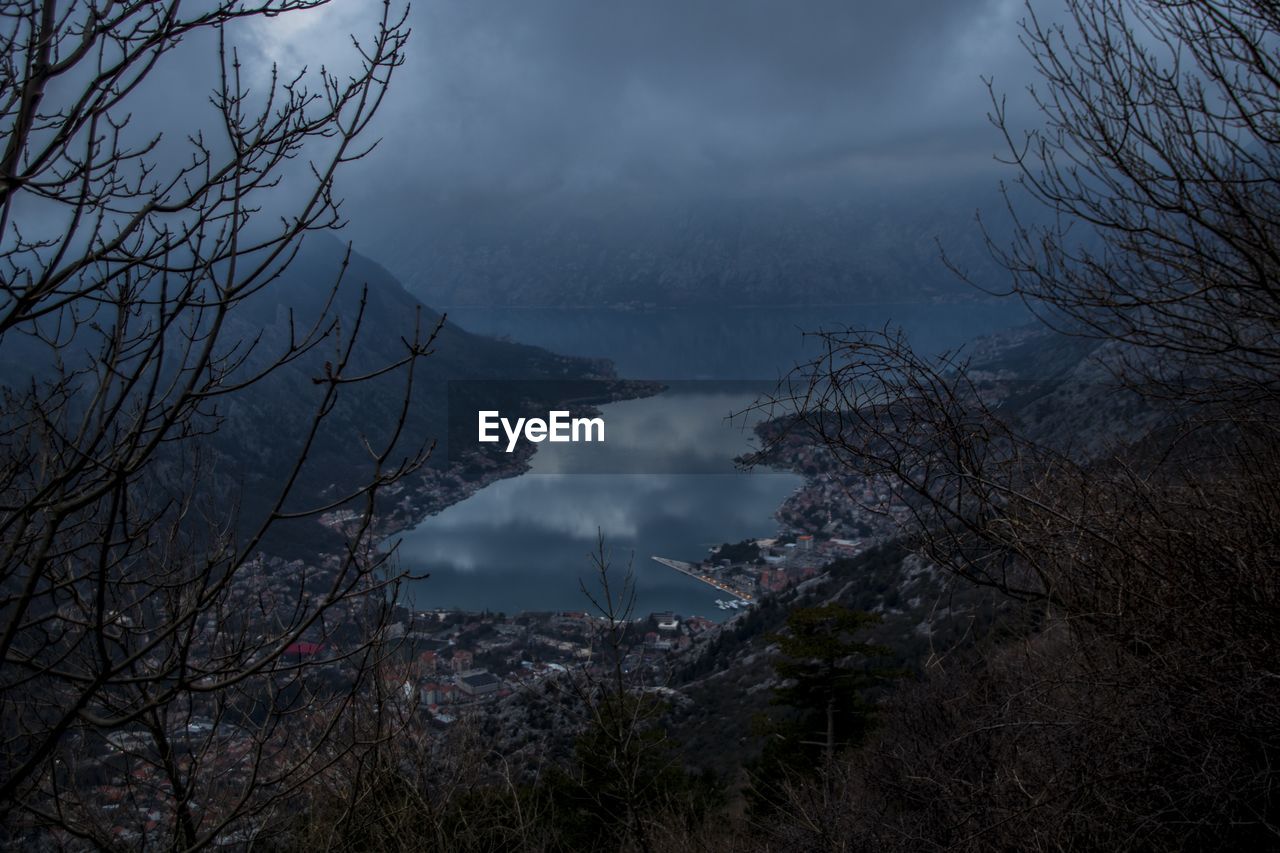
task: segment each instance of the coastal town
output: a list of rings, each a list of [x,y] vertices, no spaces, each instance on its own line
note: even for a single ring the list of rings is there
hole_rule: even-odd
[[[764,599],[816,578],[831,562],[851,558],[887,537],[909,514],[907,507],[893,498],[889,483],[855,474],[833,474],[823,446],[797,439],[774,446],[767,464],[804,475],[805,481],[777,510],[778,531],[775,535],[718,545],[694,560],[681,559],[692,555],[650,555],[653,569],[676,571],[706,586],[710,604],[722,612],[720,619],[666,612],[627,615],[623,667],[637,676],[659,684],[675,658],[688,653]],[[606,616],[585,611],[527,612],[512,613],[397,607],[386,629],[387,637],[398,644],[396,689],[414,701],[434,724],[447,726],[463,715],[502,699],[540,680],[602,665],[598,636]],[[524,470],[528,461],[518,456],[515,466],[486,468],[471,482],[456,472],[424,482],[426,489],[398,491],[395,512],[381,521],[389,525],[421,515],[425,493],[428,507],[450,503],[492,481]],[[290,653],[316,664],[333,653],[320,635],[291,646]],[[281,595],[295,583],[279,565],[258,577]],[[323,522],[340,527],[343,519],[330,515]]]
[[[654,554],[649,565],[679,572],[707,586],[709,601],[723,613],[721,620],[669,612],[627,614],[622,666],[641,680],[660,685],[675,660],[691,652],[764,599],[816,578],[831,562],[854,557],[884,537],[907,510],[891,500],[887,486],[867,479],[855,483],[813,473],[777,512],[783,530],[776,535],[715,546],[695,562]],[[401,608],[388,630],[401,645],[398,689],[415,699],[422,712],[438,725],[446,725],[544,679],[604,665],[598,636],[609,620],[601,614],[582,611],[499,613],[444,609],[411,611]],[[810,449],[795,447],[788,458],[797,469],[811,464]],[[793,527],[794,522],[809,523],[820,515],[823,525],[806,533]],[[307,645],[302,652],[322,656],[324,649]],[[850,531],[865,531],[866,536],[848,535]]]
[[[376,676],[378,693],[392,700],[408,731],[427,744],[442,740],[456,726],[500,722],[513,743],[532,736],[516,709],[529,697],[603,677],[618,666],[632,683],[663,691],[673,671],[770,598],[819,578],[830,564],[856,556],[884,539],[908,510],[890,499],[888,484],[854,476],[829,476],[819,447],[792,441],[776,449],[768,464],[802,473],[806,481],[777,510],[778,531],[774,535],[715,546],[702,555],[651,555],[645,570],[680,572],[705,586],[709,610],[716,607],[720,619],[670,612],[603,614],[585,610],[505,613],[448,609],[413,609],[391,600],[377,621],[378,642],[386,650]],[[155,731],[123,728],[100,740],[75,742],[76,774],[88,786],[86,806],[110,825],[116,813],[142,814],[158,826],[167,807],[157,764],[135,759],[149,748]],[[164,733],[171,743],[200,752],[218,768],[219,784],[229,791],[246,782],[256,757],[269,766],[289,755],[291,733],[262,729],[251,712],[196,703]],[[332,552],[312,561],[260,555],[246,563],[228,590],[228,612],[302,618],[344,568],[344,557]],[[287,684],[290,666],[336,694],[360,674],[350,652],[368,641],[369,620],[352,599],[328,608],[325,620],[298,632],[279,658]],[[424,472],[413,488],[393,486],[374,525],[388,532],[527,467],[527,455],[517,453],[506,465]],[[234,641],[212,616],[196,624],[196,649],[214,650]],[[339,510],[320,519],[323,526],[340,533],[360,523],[360,516]],[[115,828],[122,843],[143,839],[149,827],[120,823]]]

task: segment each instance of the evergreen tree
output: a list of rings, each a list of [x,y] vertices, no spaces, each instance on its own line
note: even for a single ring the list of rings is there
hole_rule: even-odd
[[[758,731],[765,736],[765,746],[759,759],[750,767],[751,785],[749,795],[754,811],[768,810],[776,786],[786,779],[829,767],[839,751],[862,741],[871,725],[875,707],[864,694],[893,675],[893,671],[872,664],[890,653],[888,648],[857,639],[864,629],[879,622],[877,615],[851,609],[836,602],[794,610],[788,614],[785,632],[770,637],[783,653],[773,666],[781,682],[775,689],[771,703],[787,710],[782,716],[759,720]]]

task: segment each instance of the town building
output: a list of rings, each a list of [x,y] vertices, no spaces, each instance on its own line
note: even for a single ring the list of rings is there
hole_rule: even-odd
[[[496,693],[501,687],[501,680],[495,675],[486,670],[481,669],[464,672],[457,678],[457,686],[462,693],[472,697],[476,697]]]

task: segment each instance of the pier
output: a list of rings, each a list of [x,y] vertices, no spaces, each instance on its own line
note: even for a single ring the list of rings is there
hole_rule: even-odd
[[[691,563],[653,555],[650,559],[676,570],[690,577],[731,595],[740,600],[749,602],[753,600],[753,595],[739,591],[719,580],[707,574],[697,571],[697,564]]]

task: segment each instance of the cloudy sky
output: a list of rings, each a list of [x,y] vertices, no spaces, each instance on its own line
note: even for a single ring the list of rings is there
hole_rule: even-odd
[[[990,169],[999,140],[985,118],[990,105],[981,76],[994,76],[998,88],[1016,95],[1029,81],[1028,63],[1017,39],[1022,7],[1018,0],[897,0],[889,3],[843,0],[416,0],[411,13],[413,32],[405,65],[398,72],[376,128],[389,144],[348,173],[345,189],[357,213],[381,203],[452,198],[570,197],[582,193],[793,194],[865,182],[962,177]],[[345,55],[345,33],[365,31],[379,5],[371,0],[335,0],[331,7],[271,21],[252,40],[261,56],[290,65]]]

